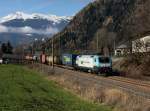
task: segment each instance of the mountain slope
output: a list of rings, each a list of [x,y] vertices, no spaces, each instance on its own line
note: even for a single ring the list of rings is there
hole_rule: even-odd
[[[10,41],[14,44],[17,45],[17,43],[24,42],[24,40],[28,43],[36,38],[50,37],[55,34],[62,30],[70,21],[73,18],[69,17],[65,17],[67,16],[60,17],[53,15],[35,14],[28,14],[21,12],[15,12],[17,13],[9,14],[9,15],[4,17],[0,19],[0,41],[1,41],[5,42],[9,40]],[[18,41],[15,41],[16,40]]]
[[[150,28],[150,7],[149,9],[150,4],[150,0],[96,0],[95,2],[91,3],[77,14],[71,22],[63,31],[58,34],[54,35],[55,41],[55,47],[59,48],[60,46],[62,51],[63,50],[69,50],[73,49],[80,50],[94,50],[94,51],[98,49],[98,52],[102,52],[100,51],[105,47],[111,52],[112,52],[114,43],[117,45],[124,43],[136,38],[149,34]],[[50,40],[47,45],[47,47],[50,42],[52,41]]]

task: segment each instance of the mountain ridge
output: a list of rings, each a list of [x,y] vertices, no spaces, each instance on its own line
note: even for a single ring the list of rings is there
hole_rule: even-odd
[[[96,0],[90,4],[80,11],[66,27],[64,30],[54,36],[55,42],[55,47],[59,48],[61,50],[91,50],[101,52],[105,47],[112,53],[114,48],[114,44],[115,42],[116,46],[132,41],[134,39],[142,37],[150,31],[150,9],[148,8],[150,5],[150,0]],[[47,46],[51,43],[51,39],[46,45]]]

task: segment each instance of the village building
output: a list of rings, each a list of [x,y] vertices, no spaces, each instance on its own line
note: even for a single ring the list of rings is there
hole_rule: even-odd
[[[150,52],[150,36],[146,36],[139,39],[135,39],[137,40],[132,41],[132,53],[141,52],[141,53],[144,52]]]
[[[125,44],[123,44],[119,46],[115,49],[115,56],[123,56],[129,54],[131,51],[131,47],[130,49],[129,45]]]

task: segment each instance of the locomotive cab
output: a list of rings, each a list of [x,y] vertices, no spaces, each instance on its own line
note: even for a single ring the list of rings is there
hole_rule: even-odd
[[[97,62],[98,61],[95,66],[94,69],[97,73],[108,73],[112,71],[112,61],[110,57],[107,57],[101,56],[97,58]]]
[[[111,57],[100,56],[96,55],[79,55],[81,56],[77,56],[76,61],[76,68],[81,69],[79,70],[84,70],[90,72],[99,73],[97,74],[101,73],[99,74],[104,73],[109,73],[112,69],[112,62]]]

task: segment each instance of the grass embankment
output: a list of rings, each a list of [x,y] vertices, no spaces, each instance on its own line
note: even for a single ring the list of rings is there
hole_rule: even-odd
[[[72,94],[71,94],[55,84],[55,83],[45,80],[43,76],[41,76],[38,73],[20,66],[10,65],[0,65],[0,111],[110,111],[109,109],[104,106],[99,105],[84,101]]]

